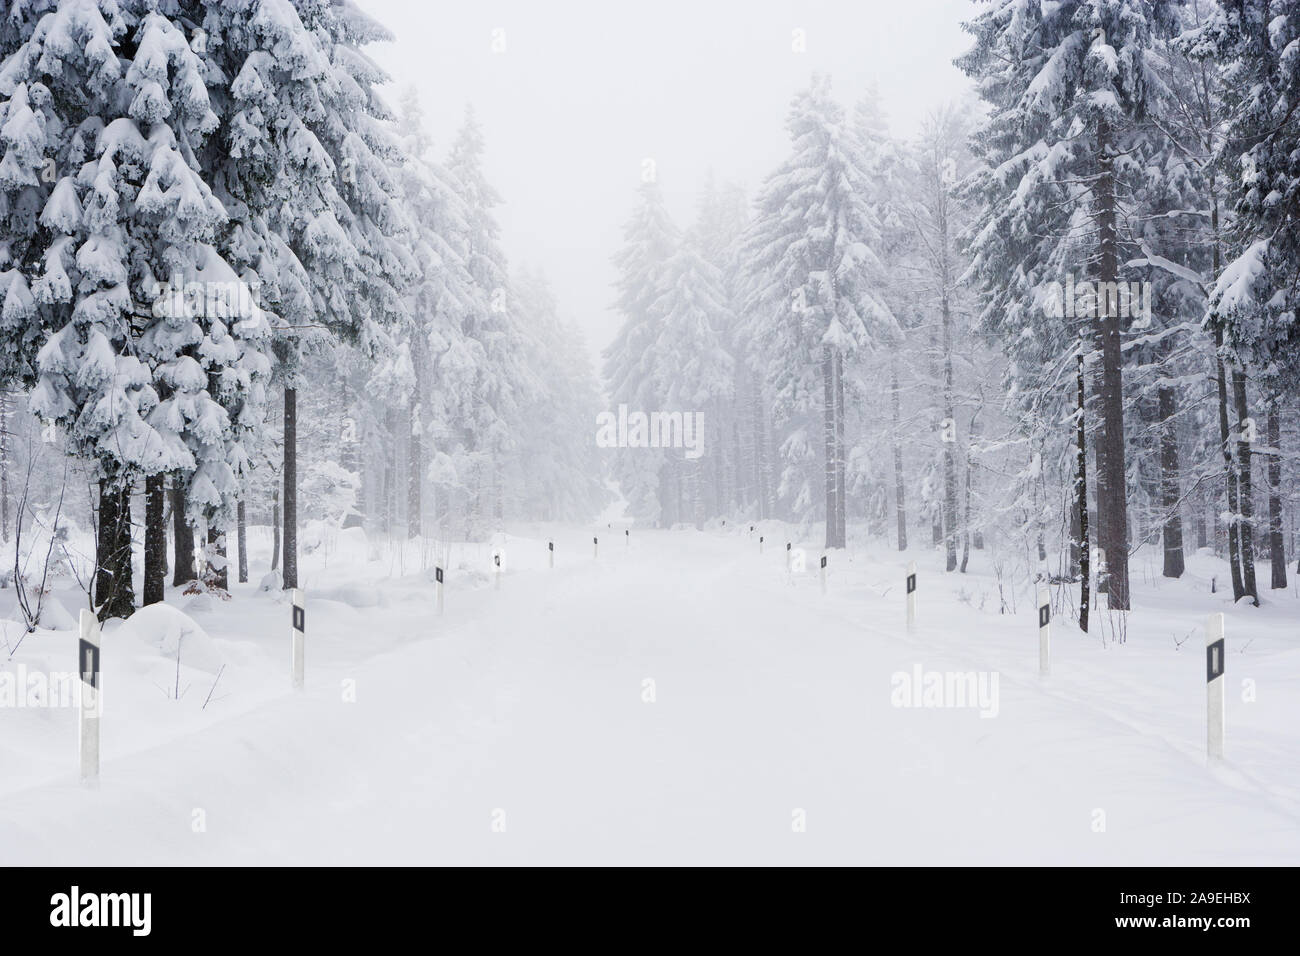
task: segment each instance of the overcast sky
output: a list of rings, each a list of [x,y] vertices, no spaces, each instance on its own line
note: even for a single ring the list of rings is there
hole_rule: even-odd
[[[357,0],[396,34],[396,42],[370,48],[395,79],[386,96],[395,107],[400,86],[418,88],[437,155],[443,157],[471,101],[485,132],[487,176],[505,199],[497,215],[511,264],[526,264],[549,277],[563,313],[579,323],[594,357],[616,331],[610,257],[620,244],[622,224],[633,208],[644,159],[653,158],[671,212],[681,228],[689,225],[699,189],[710,167],[719,181],[734,180],[751,192],[788,151],[784,120],[790,99],[815,70],[831,74],[834,91],[847,109],[869,85],[877,86],[894,132],[910,136],[930,109],[963,96],[969,83],[950,61],[970,45],[959,24],[978,8],[969,0],[648,0],[644,3],[579,0]],[[795,30],[803,31],[806,52],[794,51]]]

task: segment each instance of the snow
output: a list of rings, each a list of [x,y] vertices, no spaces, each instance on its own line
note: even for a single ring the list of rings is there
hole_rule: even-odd
[[[1100,639],[1109,615],[1098,611],[1094,636],[1081,636],[1057,609],[1051,678],[1037,677],[1037,621],[1026,586],[1008,592],[1017,613],[998,614],[1000,584],[977,551],[972,575],[942,574],[936,554],[873,549],[829,554],[828,595],[820,595],[814,548],[806,541],[808,573],[786,575],[783,524],[695,532],[640,529],[591,558],[591,536],[623,537],[623,527],[521,525],[496,545],[451,543],[444,617],[417,552],[338,533],[302,560],[307,602],[307,683],[298,694],[289,689],[289,605],[286,593],[233,584],[233,599],[190,614],[157,605],[104,632],[103,764],[98,790],[77,785],[74,708],[0,708],[0,864],[710,863],[1293,864],[1300,860],[1296,621],[1297,594],[1272,592],[1262,608],[1234,607],[1208,584],[1226,568],[1209,554],[1193,555],[1182,581],[1161,580],[1146,551],[1133,560],[1135,601],[1126,644]],[[895,707],[895,687],[915,671],[997,676],[996,717],[968,708]],[[1203,629],[1207,614],[1227,614],[1227,760],[1206,766]],[[74,669],[75,632],[37,630],[1,665]],[[919,625],[911,636],[904,629],[903,568],[919,562]],[[252,582],[269,572],[270,529],[252,529]],[[481,586],[494,546],[510,555],[501,590]],[[186,629],[178,682],[171,641]],[[546,570],[546,540],[556,541],[556,570]],[[12,648],[20,629],[7,623],[3,640]]]

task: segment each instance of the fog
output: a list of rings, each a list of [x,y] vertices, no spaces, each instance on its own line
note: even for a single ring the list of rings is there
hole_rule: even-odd
[[[394,78],[386,96],[393,105],[402,86],[416,87],[440,156],[460,125],[466,104],[472,104],[485,131],[487,175],[505,200],[498,211],[505,249],[513,261],[543,270],[555,288],[562,313],[578,322],[595,357],[616,331],[610,255],[620,245],[622,224],[635,203],[644,158],[654,159],[667,206],[680,226],[690,223],[698,191],[709,171],[753,190],[789,151],[783,122],[792,96],[816,72],[830,73],[838,100],[850,104],[874,84],[896,135],[910,136],[934,107],[966,97],[971,83],[951,62],[970,45],[959,24],[973,11],[969,0],[876,0],[803,3],[669,0],[640,5],[581,2],[412,3],[408,0],[377,0],[364,8],[396,33],[395,43],[374,45],[370,52]],[[794,53],[795,30],[803,30],[805,52]]]

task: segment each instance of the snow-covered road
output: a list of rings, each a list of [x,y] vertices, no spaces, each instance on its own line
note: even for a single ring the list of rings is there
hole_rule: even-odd
[[[227,695],[201,710],[206,685],[177,702],[150,688],[144,672],[112,661],[113,632],[106,633],[105,759],[98,791],[75,783],[75,711],[0,712],[0,740],[36,720],[65,758],[58,773],[20,747],[0,746],[0,863],[620,863],[978,863],[1113,864],[1300,863],[1300,782],[1295,765],[1298,656],[1283,637],[1297,603],[1288,597],[1245,655],[1229,644],[1229,762],[1218,769],[1205,767],[1203,657],[1198,633],[1179,651],[1164,632],[1191,629],[1211,605],[1134,616],[1127,644],[1106,646],[1058,624],[1053,678],[1039,680],[1031,609],[1004,617],[964,602],[955,583],[922,567],[921,620],[914,635],[904,631],[900,561],[833,554],[828,595],[821,595],[816,571],[787,576],[781,551],[739,534],[638,531],[590,556],[590,530],[571,529],[557,537],[560,567],[547,571],[542,540],[514,539],[503,587],[449,587],[445,617],[435,617],[432,588],[421,575],[375,582],[380,604],[355,599],[363,566],[338,560],[309,579],[309,604],[307,690],[287,689],[287,614],[281,596],[245,591],[210,617],[194,612],[228,662]],[[901,676],[969,673],[993,697],[966,707],[898,707]],[[1256,702],[1236,700],[1242,667],[1260,684]]]

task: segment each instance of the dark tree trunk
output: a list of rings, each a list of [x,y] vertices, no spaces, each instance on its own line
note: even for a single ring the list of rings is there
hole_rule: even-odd
[[[9,443],[8,421],[9,417],[9,390],[0,386],[0,540],[8,541],[10,532]]]
[[[949,301],[945,290],[941,303],[942,331],[944,358],[944,385],[943,396],[945,420],[943,424],[945,431],[941,436],[943,448],[944,486],[943,521],[945,532],[946,570],[951,572],[957,567],[957,473],[955,457],[954,376],[952,353],[952,325]]]
[[[751,416],[754,443],[753,454],[754,478],[754,492],[757,504],[757,514],[760,519],[769,518],[769,497],[766,456],[767,452],[766,431],[766,420],[763,412],[762,397],[762,385],[756,376],[751,376]]]
[[[1233,392],[1237,415],[1238,435],[1238,459],[1239,477],[1238,481],[1239,527],[1238,537],[1244,595],[1250,597],[1255,606],[1259,605],[1254,562],[1253,521],[1253,493],[1251,437],[1248,433],[1248,411],[1245,372],[1238,367],[1233,370]]]
[[[283,436],[284,443],[283,458],[283,588],[288,589],[298,588],[297,519],[296,397],[296,389],[286,387],[284,391]]]
[[[908,545],[907,536],[906,491],[902,443],[901,406],[896,364],[891,363],[891,385],[893,424],[894,428],[893,453],[895,488],[895,503],[898,545],[898,551],[906,551]]]
[[[1269,407],[1267,422],[1267,439],[1270,449],[1268,468],[1270,562],[1272,589],[1286,589],[1287,577],[1281,494],[1281,438],[1278,408],[1275,400]]]
[[[1097,433],[1097,461],[1098,539],[1106,557],[1108,607],[1127,611],[1130,607],[1128,564],[1128,533],[1123,391],[1123,360],[1119,309],[1111,297],[1103,293],[1100,298],[1096,327],[1100,357],[1100,418]],[[1118,280],[1118,261],[1117,208],[1110,127],[1104,116],[1098,123],[1097,152],[1099,171],[1095,188],[1098,234],[1098,279],[1111,289]]]
[[[1082,631],[1088,632],[1090,604],[1091,547],[1087,487],[1087,453],[1085,415],[1086,399],[1085,362],[1082,341],[1077,361],[1077,398],[1075,508],[1078,531],[1077,547],[1080,582],[1079,624]]]
[[[246,504],[244,500],[240,499],[237,505],[237,543],[238,577],[239,583],[247,583],[248,579],[247,534]]]
[[[1226,364],[1222,355],[1222,332],[1216,332],[1216,368],[1219,428],[1222,454],[1226,478],[1226,493],[1228,508],[1227,535],[1228,555],[1234,602],[1246,594],[1241,571],[1239,529],[1237,518],[1239,501],[1237,471],[1233,456],[1229,421],[1227,377]]]
[[[134,593],[131,554],[131,537],[130,484],[110,479],[100,479],[100,489],[96,557],[95,600],[98,605],[98,617],[101,622],[113,617],[128,618],[134,611]]]
[[[838,534],[839,521],[837,511],[839,498],[836,480],[836,436],[834,363],[832,349],[823,346],[822,367],[823,386],[825,487],[826,500],[825,507],[826,517],[825,548],[830,549],[839,547]]]
[[[280,490],[277,486],[273,492],[272,511],[273,545],[272,553],[271,570],[276,571],[279,567],[281,559],[281,525]]]
[[[1158,413],[1160,421],[1161,475],[1162,504],[1165,514],[1163,530],[1163,577],[1180,578],[1185,569],[1183,531],[1180,509],[1181,481],[1176,422],[1175,396],[1172,388],[1162,385],[1158,390]]]
[[[422,436],[422,423],[420,417],[420,407],[417,403],[411,410],[409,435],[408,456],[407,535],[412,538],[421,536],[423,530],[422,523],[423,506],[422,497],[422,487],[424,464]]]
[[[163,474],[146,477],[145,486],[146,506],[145,510],[144,573],[142,606],[164,602],[167,567],[166,480]]]
[[[1077,497],[1077,452],[1076,455],[1076,476],[1071,485],[1072,493],[1068,508],[1069,516],[1069,539],[1067,559],[1068,563],[1067,577],[1071,580],[1077,580],[1080,572],[1080,546],[1082,531],[1080,524],[1080,514]]]
[[[193,530],[186,520],[185,496],[181,478],[177,477],[172,480],[170,491],[173,527],[173,586],[182,586],[197,578],[194,564],[195,542]]]
[[[838,539],[840,547],[847,547],[847,470],[845,428],[845,412],[843,354],[836,350],[834,358],[836,422],[836,464]]]

